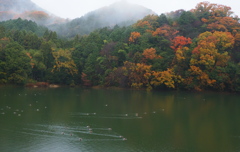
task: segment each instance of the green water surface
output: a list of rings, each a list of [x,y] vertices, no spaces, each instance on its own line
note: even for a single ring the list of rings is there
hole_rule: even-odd
[[[236,94],[220,93],[201,93],[179,92],[153,92],[126,90],[96,89],[66,88],[54,88],[54,89],[11,87],[0,87],[0,152],[45,152],[49,151],[58,152],[161,152],[227,152],[235,152],[240,151],[240,95]]]

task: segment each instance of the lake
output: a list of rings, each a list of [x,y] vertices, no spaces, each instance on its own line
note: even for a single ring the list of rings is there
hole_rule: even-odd
[[[201,152],[205,151],[218,152],[234,152],[240,151],[240,95],[236,94],[220,93],[200,93],[169,91],[148,92],[144,91],[113,89],[93,89],[71,88],[34,88],[12,87],[0,87],[0,152],[44,152],[48,151],[67,152],[170,152]]]

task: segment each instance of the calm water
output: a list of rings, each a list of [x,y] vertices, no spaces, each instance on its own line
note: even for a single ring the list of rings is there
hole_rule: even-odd
[[[148,93],[144,91],[118,90],[110,90],[104,89],[100,90],[92,89],[67,88],[47,89],[33,89],[17,87],[0,87],[0,152],[44,152],[48,151],[67,152],[173,152],[177,151],[181,152],[206,151],[212,152],[216,151],[231,152],[240,151],[240,95],[217,93],[199,93],[177,92],[154,92]]]

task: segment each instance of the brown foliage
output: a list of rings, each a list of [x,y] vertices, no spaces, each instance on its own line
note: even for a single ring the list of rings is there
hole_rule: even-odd
[[[210,12],[212,16],[219,17],[224,17],[228,16],[228,17],[232,15],[234,13],[231,11],[231,7],[230,7],[223,5],[222,5],[206,2],[207,1],[198,3],[196,7],[194,8],[196,9],[192,9],[192,13],[193,12],[198,15],[201,14],[208,12]]]
[[[179,31],[175,30],[175,29],[168,25],[164,25],[161,27],[156,29],[156,31],[154,31],[152,35],[155,36],[162,36],[166,38],[171,41],[176,37],[177,33],[179,33]]]

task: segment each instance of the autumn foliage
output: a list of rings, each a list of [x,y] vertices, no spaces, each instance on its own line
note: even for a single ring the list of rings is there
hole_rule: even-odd
[[[61,50],[57,50],[52,53],[54,58],[55,58],[55,65],[53,67],[52,72],[56,71],[60,71],[63,70],[63,72],[66,72],[72,75],[77,74],[78,72],[77,68],[76,70],[76,65],[72,59],[72,55],[70,50],[66,50],[60,49]]]
[[[175,51],[179,50],[177,49],[182,49],[182,47],[192,43],[191,38],[187,38],[183,36],[177,36],[173,39],[171,48]]]
[[[168,25],[163,25],[163,26],[158,28],[154,31],[152,35],[155,36],[162,36],[172,41],[172,40],[178,35],[176,34],[180,32],[178,31],[172,27]]]
[[[176,75],[173,70],[174,69],[168,69],[165,71],[161,71],[157,72],[153,71],[153,79],[151,81],[151,85],[155,86],[155,87],[159,86],[164,85],[168,88],[175,88],[176,86],[176,84],[181,83],[183,80],[181,76],[180,75]]]
[[[137,43],[138,38],[142,36],[141,35],[139,32],[132,32],[129,38],[129,42],[132,43]]]
[[[230,7],[222,5],[205,2],[200,2],[194,9],[187,11],[182,9],[159,15],[148,15],[131,26],[125,27],[117,26],[98,29],[88,35],[84,35],[79,34],[71,39],[59,39],[56,33],[49,30],[41,31],[44,27],[38,27],[33,21],[24,21],[20,19],[6,22],[0,23],[0,83],[12,83],[21,84],[28,81],[44,81],[52,83],[73,84],[85,86],[92,86],[99,85],[108,87],[112,86],[139,89],[155,90],[166,89],[183,89],[199,91],[206,90],[231,91],[240,91],[240,27],[239,18],[233,14]],[[49,17],[45,12],[25,12],[25,17],[35,18],[43,21]],[[70,27],[69,30],[76,31]]]
[[[156,49],[153,48],[147,49],[144,50],[142,56],[143,54],[144,60],[151,59],[149,60],[157,59],[161,59],[162,57],[161,56],[156,54]]]

